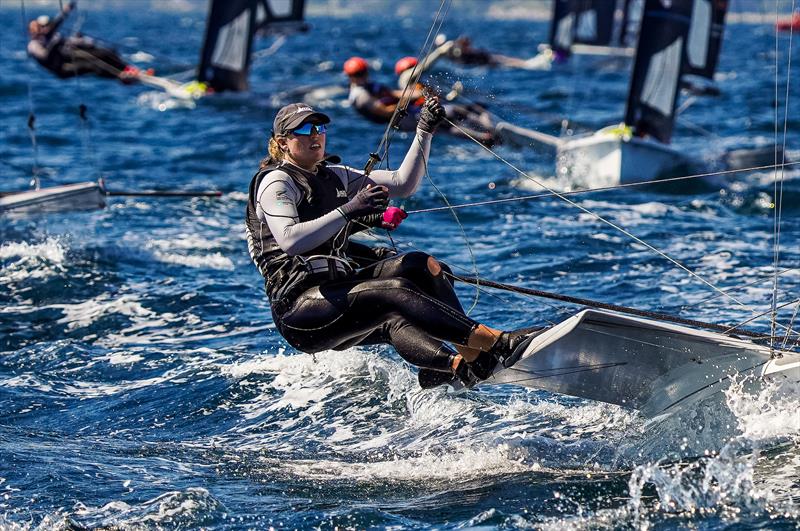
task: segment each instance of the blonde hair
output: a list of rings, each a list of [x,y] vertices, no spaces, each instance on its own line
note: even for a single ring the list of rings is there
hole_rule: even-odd
[[[270,137],[268,145],[268,154],[265,158],[261,160],[260,165],[260,170],[271,164],[283,161],[285,155],[277,141],[275,136]]]

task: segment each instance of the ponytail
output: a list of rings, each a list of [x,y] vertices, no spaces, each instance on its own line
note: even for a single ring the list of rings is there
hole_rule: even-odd
[[[284,154],[276,140],[275,137],[270,137],[268,145],[268,156],[261,160],[260,165],[260,170],[271,164],[282,162],[284,159]]]

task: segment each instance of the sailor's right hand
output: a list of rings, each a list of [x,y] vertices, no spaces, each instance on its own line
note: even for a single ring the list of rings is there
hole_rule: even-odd
[[[434,96],[429,96],[426,100],[419,117],[418,128],[424,132],[433,133],[437,127],[446,117],[446,113],[444,108],[439,101],[438,97]]]
[[[388,188],[381,186],[369,186],[359,191],[350,201],[338,208],[347,220],[351,220],[358,217],[379,212],[383,212],[388,206]]]
[[[77,2],[73,0],[68,5],[64,7],[63,12],[68,13],[75,9],[77,5]]]

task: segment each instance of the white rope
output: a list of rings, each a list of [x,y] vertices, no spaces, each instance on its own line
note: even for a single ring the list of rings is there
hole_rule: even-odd
[[[622,184],[611,186],[561,192],[559,193],[566,196],[610,191],[627,188],[695,179],[712,176],[728,175],[743,172],[748,172],[769,169],[775,170],[779,167],[800,165],[800,161],[796,162],[787,162],[776,165],[772,164],[739,169],[718,171],[656,180]],[[547,192],[538,194],[460,204],[449,207],[435,207],[407,211],[408,214],[426,213],[446,210],[450,208],[464,208],[494,204],[521,201],[540,198],[552,197],[557,194]]]
[[[445,119],[449,124],[462,132],[466,136],[471,139],[496,158],[518,173],[522,176],[530,180],[556,197],[566,202],[572,206],[593,217],[599,221],[608,225],[649,249],[670,262],[707,286],[717,292],[743,307],[748,308],[746,304],[724,291],[665,253],[626,230],[622,227],[606,219],[594,212],[571,200],[563,194],[552,189],[533,177],[529,175],[511,163],[470,135],[456,124],[448,119]]]
[[[780,169],[780,178],[775,180],[774,197],[775,208],[774,219],[774,249],[773,253],[775,273],[773,287],[771,336],[775,337],[775,331],[777,316],[776,308],[778,287],[778,272],[780,256],[780,244],[783,185],[785,173],[785,168]],[[783,128],[782,162],[785,162],[785,155],[790,89],[793,35],[793,25],[790,24],[787,66],[787,76],[785,92],[785,102]],[[777,148],[777,123],[778,101],[777,97],[778,87],[778,61],[777,46],[778,32],[776,31],[775,103],[775,116],[774,159],[776,163],[778,155]],[[790,12],[794,13],[795,5],[795,0],[792,0],[792,8]]]

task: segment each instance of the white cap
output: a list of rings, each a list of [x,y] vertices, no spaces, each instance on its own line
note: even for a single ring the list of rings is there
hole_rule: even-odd
[[[36,21],[40,26],[44,26],[48,25],[50,21],[50,17],[46,15],[42,15],[38,17],[37,16]]]

